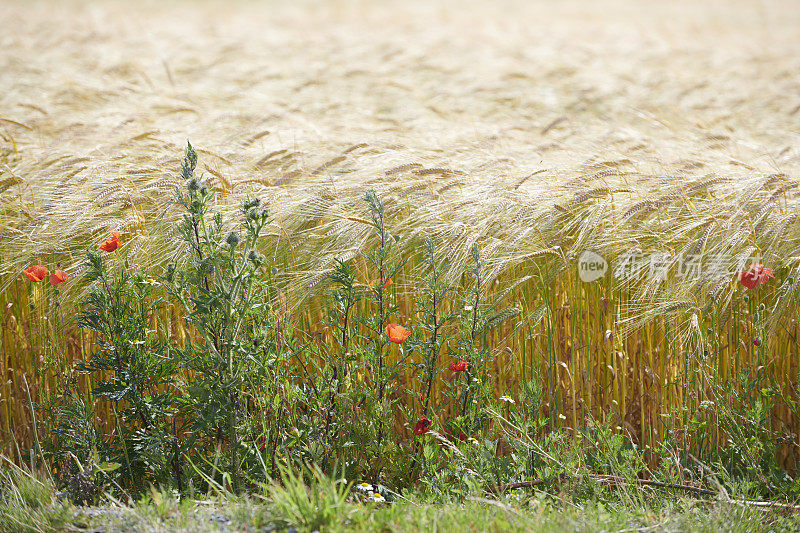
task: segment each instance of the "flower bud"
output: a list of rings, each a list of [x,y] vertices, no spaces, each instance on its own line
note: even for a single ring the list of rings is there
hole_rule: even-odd
[[[234,232],[230,232],[227,236],[226,241],[227,244],[232,248],[236,247],[239,243],[240,241],[240,237],[238,233]]]
[[[248,259],[256,266],[260,266],[265,260],[264,256],[254,250],[251,250],[248,255]]]
[[[174,263],[169,263],[166,268],[166,276],[167,281],[171,282],[173,280],[174,276],[175,268],[176,268]]]

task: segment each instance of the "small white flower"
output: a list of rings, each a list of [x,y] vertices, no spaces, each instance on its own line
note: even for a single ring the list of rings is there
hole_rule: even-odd
[[[365,492],[371,492],[375,489],[374,488],[371,484],[364,482],[355,486],[356,489]]]
[[[373,502],[380,503],[386,502],[386,500],[383,496],[376,492],[372,492],[371,495],[371,499]]]
[[[513,404],[515,403],[515,400],[514,399],[507,395],[504,395],[500,397],[500,400],[506,402]]]
[[[473,306],[467,305],[464,308],[465,311],[470,312],[474,310]]]
[[[473,437],[469,437],[467,441],[473,444],[478,445],[479,443],[479,441]]]
[[[566,416],[562,414],[560,414],[559,413],[558,418],[562,420],[566,420]]]

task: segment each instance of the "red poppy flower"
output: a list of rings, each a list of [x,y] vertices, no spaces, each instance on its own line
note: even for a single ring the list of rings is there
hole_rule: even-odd
[[[63,270],[57,270],[49,275],[49,280],[52,285],[57,285],[64,282],[68,280],[68,276]]]
[[[415,426],[415,434],[419,436],[427,433],[431,426],[431,420],[423,415],[417,422]]]
[[[108,252],[112,252],[119,248],[121,244],[121,237],[119,231],[113,231],[110,236],[99,248],[104,251]]]
[[[385,331],[391,342],[398,344],[402,344],[411,333],[411,332],[402,326],[401,325],[392,323],[387,325]]]
[[[384,281],[382,277],[381,278],[377,278],[370,281],[369,284],[370,287],[376,288],[382,284],[383,288],[386,289],[393,283],[391,279],[387,279]]]
[[[33,265],[23,271],[31,282],[42,282],[47,276],[49,272],[47,268],[41,265]]]
[[[464,360],[462,360],[452,363],[448,367],[448,369],[454,372],[459,373],[467,370],[468,366],[468,361]]]
[[[738,277],[739,282],[748,289],[754,289],[760,285],[767,283],[769,280],[774,278],[774,273],[773,269],[765,267],[763,264],[753,264],[747,272],[739,272]]]

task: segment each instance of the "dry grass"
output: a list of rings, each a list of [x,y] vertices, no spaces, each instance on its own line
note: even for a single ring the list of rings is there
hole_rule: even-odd
[[[627,288],[581,287],[574,279],[574,258],[587,247],[610,256],[629,249],[737,254],[758,252],[785,277],[798,261],[799,74],[800,8],[791,1],[630,3],[626,2],[369,2],[336,0],[326,3],[162,2],[0,2],[0,263],[4,309],[2,427],[26,436],[25,406],[7,398],[24,399],[25,390],[14,370],[33,369],[36,346],[18,279],[20,269],[34,261],[59,262],[75,274],[84,249],[115,228],[125,232],[135,261],[149,267],[175,255],[168,202],[187,137],[200,150],[200,168],[218,190],[223,211],[246,193],[267,198],[275,214],[273,258],[288,280],[291,304],[307,303],[297,314],[313,327],[318,304],[303,299],[311,282],[338,256],[355,254],[369,242],[362,193],[369,186],[383,194],[393,214],[393,227],[411,250],[427,233],[438,236],[456,266],[466,264],[471,244],[481,243],[494,279],[562,271],[551,296],[547,321],[553,346],[544,342],[536,279],[514,290],[513,301],[538,323],[498,333],[497,346],[510,345],[515,356],[497,356],[508,383],[532,370],[547,376],[571,420],[589,413],[623,420],[644,443],[659,439],[658,414],[675,405],[696,405],[709,393],[692,380],[693,395],[665,383],[685,375],[683,362],[704,343],[704,327],[692,321],[713,291],[728,317],[737,298],[732,285],[713,280]],[[779,318],[790,306],[796,285],[784,288],[772,324],[776,361],[769,369],[787,388],[797,384],[796,324]],[[727,377],[733,353],[722,354],[722,362],[706,371]],[[737,341],[740,327],[722,320],[724,334]],[[753,364],[758,356],[747,346],[735,360]],[[49,378],[42,377],[34,388],[46,391]]]

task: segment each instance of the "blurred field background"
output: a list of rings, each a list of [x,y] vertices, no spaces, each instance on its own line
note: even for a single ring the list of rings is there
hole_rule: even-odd
[[[423,236],[435,236],[457,268],[466,265],[471,244],[480,243],[496,292],[528,275],[506,298],[521,312],[516,322],[493,333],[498,394],[514,391],[516,382],[536,374],[545,382],[552,422],[578,427],[588,414],[615,424],[645,447],[714,415],[720,387],[744,369],[775,384],[777,402],[765,422],[774,432],[786,464],[795,464],[797,450],[798,318],[796,271],[800,254],[797,174],[800,163],[800,5],[792,1],[620,2],[231,1],[117,2],[0,1],[0,301],[2,305],[0,435],[6,452],[32,447],[31,404],[46,404],[65,367],[51,358],[66,353],[65,365],[79,359],[90,343],[70,326],[80,285],[72,284],[56,303],[26,281],[20,270],[37,261],[77,277],[85,250],[120,229],[133,264],[155,270],[176,255],[170,200],[187,138],[199,150],[199,169],[218,191],[219,208],[231,214],[245,193],[266,199],[274,214],[274,249],[264,251],[279,270],[283,311],[308,332],[318,329],[322,312],[316,283],[337,257],[355,258],[369,244],[363,190],[374,187],[386,201],[393,229],[412,258]],[[735,257],[757,254],[776,269],[776,280],[747,303],[732,278],[618,286],[607,279],[588,286],[577,280],[576,257],[589,248],[610,258],[634,247],[649,251],[722,253]],[[407,286],[418,275],[410,268],[395,287],[404,319],[414,324]],[[692,446],[725,446],[724,431],[694,439]],[[760,326],[753,316],[757,303],[765,303]]]

